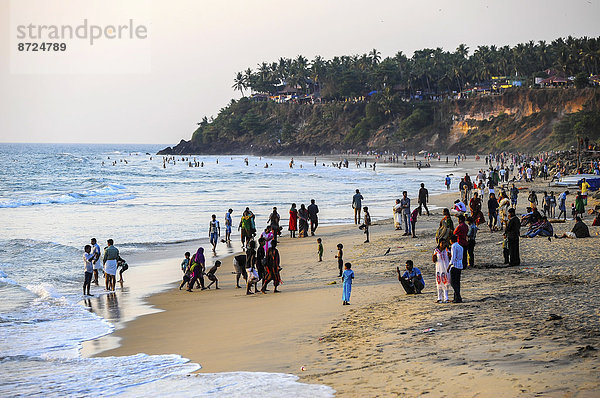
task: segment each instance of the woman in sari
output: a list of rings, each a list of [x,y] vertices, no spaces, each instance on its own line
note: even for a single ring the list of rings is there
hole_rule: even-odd
[[[196,284],[200,281],[201,290],[205,290],[204,281],[203,277],[205,269],[205,263],[204,250],[201,246],[197,251],[195,255],[191,258],[190,270],[192,274],[191,280],[189,282],[187,291],[192,291],[192,288],[196,282]]]
[[[297,226],[298,222],[298,212],[296,208],[296,204],[292,202],[291,208],[289,211],[289,229],[291,238],[295,238],[296,236],[296,232],[298,228]]]
[[[299,222],[299,237],[305,237],[307,236],[308,226],[308,222],[309,214],[304,204],[301,204],[300,208],[298,212]]]
[[[265,269],[266,273],[261,289],[262,294],[266,294],[267,287],[269,282],[273,280],[274,286],[274,293],[278,293],[277,288],[281,282],[280,273],[280,259],[278,250],[276,249],[277,243],[276,241],[273,241],[271,246],[267,252]]]
[[[507,225],[508,221],[508,209],[510,206],[510,201],[507,196],[504,192],[500,192],[499,203],[499,212],[501,221],[500,230],[504,230],[502,229]]]
[[[448,302],[448,289],[450,282],[450,275],[448,271],[450,260],[450,253],[446,247],[446,243],[444,240],[440,240],[437,247],[434,251],[432,259],[436,269],[436,280],[438,296],[437,303],[444,303]]]
[[[454,230],[453,222],[451,218],[449,209],[446,207],[443,211],[443,218],[440,223],[438,230],[436,233],[436,242],[444,241],[446,245],[449,243],[450,235]]]
[[[402,207],[400,199],[396,199],[396,203],[393,208],[393,217],[396,231],[397,230],[401,230],[402,228]]]

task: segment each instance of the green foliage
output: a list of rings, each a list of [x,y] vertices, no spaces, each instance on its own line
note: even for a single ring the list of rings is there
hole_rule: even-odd
[[[410,115],[406,118],[400,122],[396,135],[400,138],[404,138],[411,137],[422,129],[433,124],[432,111],[422,106],[414,109]]]
[[[558,145],[567,146],[574,145],[578,137],[582,138],[587,137],[594,141],[600,139],[600,111],[584,110],[578,112],[567,115],[558,123],[553,127],[553,136],[554,140]]]
[[[576,88],[581,89],[586,87],[589,85],[589,81],[587,76],[585,73],[581,72],[576,75],[574,82]]]

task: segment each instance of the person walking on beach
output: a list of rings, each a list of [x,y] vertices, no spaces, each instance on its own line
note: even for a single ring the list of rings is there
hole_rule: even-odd
[[[424,207],[428,216],[430,215],[427,205],[429,197],[428,192],[428,191],[425,187],[425,183],[421,183],[420,185],[421,187],[418,194],[418,200],[419,208],[418,206],[419,211],[419,215],[422,215],[422,212],[421,207]]]
[[[313,237],[318,226],[318,217],[317,215],[319,212],[318,206],[315,204],[315,200],[311,198],[311,203],[307,208],[309,215],[311,234]]]
[[[215,252],[216,254],[216,248],[220,234],[220,226],[219,222],[216,218],[216,214],[212,214],[212,219],[209,224],[209,234],[210,242],[212,246],[214,254]]]
[[[354,210],[354,217],[355,223],[356,225],[360,224],[360,215],[363,197],[360,193],[359,189],[356,189],[356,193],[353,197],[352,203],[352,207]]]
[[[343,286],[343,293],[342,295],[343,305],[350,305],[349,301],[350,299],[352,284],[354,277],[354,273],[351,269],[351,263],[345,263],[345,269],[342,276]]]
[[[444,303],[448,302],[448,292],[449,278],[448,271],[450,260],[450,255],[446,247],[446,241],[442,239],[438,241],[438,245],[433,254],[432,260],[435,265],[437,292],[438,294],[437,303]]]
[[[296,236],[296,232],[298,228],[297,226],[298,222],[298,212],[296,208],[296,204],[294,203],[293,202],[289,211],[289,224],[288,228],[290,232],[290,236],[291,238],[295,238]]]
[[[266,294],[267,287],[269,282],[273,281],[274,285],[274,293],[278,293],[277,288],[281,282],[280,273],[280,258],[279,253],[277,249],[277,242],[273,241],[270,248],[268,250],[266,256],[266,275],[261,288],[261,293]]]
[[[509,266],[516,266],[520,265],[519,243],[520,229],[521,226],[519,218],[515,214],[515,209],[511,208],[508,214],[509,220],[504,235],[507,241],[509,258]]]
[[[91,253],[91,245],[86,245],[84,248],[83,260],[84,262],[84,274],[83,295],[93,296],[90,292],[90,287],[93,274],[93,266],[92,262],[94,258],[94,254]]]
[[[454,296],[453,303],[462,303],[462,298],[460,292],[460,288],[461,272],[463,268],[463,264],[464,252],[463,246],[458,243],[458,236],[452,234],[451,239],[452,244],[451,249],[451,255],[449,269],[448,269],[450,276],[450,283],[454,291]]]
[[[115,291],[115,287],[117,266],[117,261],[119,257],[119,250],[113,246],[114,243],[112,239],[108,239],[107,242],[108,245],[104,252],[103,261],[105,275],[106,281],[106,290]]]
[[[410,199],[407,195],[407,191],[403,191],[403,196],[401,200],[402,214],[405,227],[406,226],[404,235],[402,236],[406,236],[410,235],[411,231],[410,214]]]
[[[341,243],[340,242],[337,246],[338,251],[335,257],[337,259],[338,263],[339,274],[338,277],[342,277],[343,269],[343,244]]]
[[[200,282],[201,290],[205,290],[204,282],[205,262],[204,250],[201,246],[192,258],[190,268],[191,273],[191,277],[188,287],[187,291],[191,292],[194,284],[198,285],[198,281]]]
[[[92,251],[91,253],[93,256],[92,262],[93,266],[93,280],[96,286],[99,286],[98,277],[99,270],[103,269],[102,268],[101,264],[99,261],[101,255],[101,251],[100,247],[97,242],[96,238],[91,238],[91,242],[90,240]]]
[[[406,294],[421,294],[421,292],[424,288],[425,284],[420,270],[414,266],[413,260],[406,260],[406,271],[402,275],[398,266],[396,268],[398,275],[398,279],[405,290]]]
[[[207,277],[211,282],[207,287],[209,290],[213,283],[216,285],[215,289],[220,289],[218,286],[218,278],[216,277],[216,273],[218,269],[221,265],[221,261],[217,260],[214,264],[209,270],[206,274]]]
[[[396,199],[396,203],[393,208],[393,215],[395,227],[396,230],[401,230],[402,228],[402,206],[400,202],[400,199]]]
[[[259,278],[264,281],[265,276],[266,254],[264,247],[265,240],[261,237],[258,241],[258,246],[256,252],[256,260],[255,264],[259,275]],[[252,240],[250,244],[252,245]]]
[[[306,237],[308,233],[308,222],[309,214],[304,204],[301,204],[300,208],[298,212],[299,222],[299,237]]]
[[[228,243],[232,242],[231,241],[232,220],[231,214],[233,213],[233,212],[232,208],[227,210],[229,211],[225,214],[225,222],[226,232],[225,241]]]

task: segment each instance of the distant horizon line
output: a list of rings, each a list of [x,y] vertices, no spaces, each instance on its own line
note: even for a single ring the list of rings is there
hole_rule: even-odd
[[[76,142],[10,142],[6,142],[0,141],[0,145],[7,144],[15,144],[38,145],[144,145],[171,146],[175,144],[161,143],[98,143]]]

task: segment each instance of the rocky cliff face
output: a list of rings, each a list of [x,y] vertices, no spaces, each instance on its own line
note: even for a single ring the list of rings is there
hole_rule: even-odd
[[[163,150],[159,154],[246,153],[267,154],[303,154],[334,153],[350,149],[361,151],[371,150],[416,151],[423,149],[446,152],[473,152],[507,150],[543,150],[569,146],[573,143],[559,141],[553,133],[553,126],[567,115],[584,110],[600,113],[600,89],[517,89],[498,95],[426,103],[422,102],[407,103],[399,100],[381,107],[376,97],[369,104],[359,103],[295,104],[255,103],[245,99],[232,103],[221,111],[214,121],[201,125],[194,133],[190,141],[181,141],[177,146]]]

